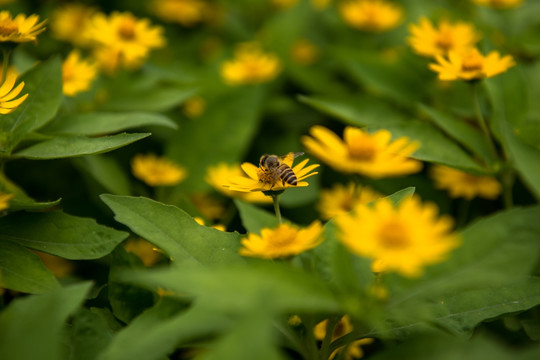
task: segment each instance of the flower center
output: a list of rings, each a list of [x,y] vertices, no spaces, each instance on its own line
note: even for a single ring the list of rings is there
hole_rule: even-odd
[[[409,246],[410,242],[406,229],[402,222],[397,220],[390,220],[381,226],[379,230],[378,235],[379,243],[385,248],[398,250],[406,248]]]
[[[366,137],[360,141],[356,141],[354,142],[348,143],[348,150],[351,157],[355,159],[364,161],[368,161],[373,159],[376,153],[376,147],[374,141]]]
[[[440,49],[446,52],[452,48],[453,46],[453,38],[450,29],[444,28],[439,30],[440,31],[437,37],[436,42],[436,46]]]
[[[294,243],[295,242],[297,233],[296,230],[288,227],[280,227],[273,233],[268,242],[271,247],[278,248],[282,248]]]
[[[257,170],[257,174],[259,181],[265,184],[270,184],[274,185],[276,181],[276,177],[274,176],[272,172],[263,170],[264,169],[258,168]]]
[[[0,35],[5,36],[7,36],[18,32],[18,25],[13,20],[9,19],[4,19],[0,24]]]
[[[125,19],[119,24],[117,32],[118,34],[123,40],[128,41],[135,39],[136,35],[135,30],[135,23],[133,19]]]
[[[483,67],[483,59],[482,55],[476,52],[472,52],[465,56],[462,62],[462,63],[461,67],[463,71],[477,71],[482,69]]]

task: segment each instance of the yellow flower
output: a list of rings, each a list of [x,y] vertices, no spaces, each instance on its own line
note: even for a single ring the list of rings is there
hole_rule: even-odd
[[[507,9],[511,8],[516,7],[522,4],[523,0],[472,0],[472,2],[479,5],[488,6],[498,9]]]
[[[502,193],[502,186],[495,178],[488,176],[477,176],[448,167],[440,165],[436,165],[431,168],[431,177],[434,179],[436,188],[441,189],[448,190],[452,198],[462,197],[468,200],[478,197],[494,200]]]
[[[425,56],[434,57],[440,55],[447,55],[449,51],[459,52],[463,52],[474,47],[475,43],[479,40],[480,36],[476,31],[473,25],[461,21],[451,25],[447,20],[440,21],[437,28],[426,18],[421,18],[418,24],[410,24],[409,31],[412,35],[408,40],[416,53]]]
[[[73,3],[72,4],[68,3],[60,7],[54,11],[51,17],[51,29],[53,36],[60,40],[69,42],[79,47],[85,47],[90,44],[90,40],[88,37],[87,28],[93,15],[96,13],[96,9],[83,4]]]
[[[18,14],[14,19],[9,11],[0,11],[0,42],[15,42],[19,43],[32,41],[36,42],[38,35],[47,29],[44,26],[46,19],[38,24],[39,16],[34,14],[28,17],[23,14]]]
[[[302,39],[297,41],[293,45],[291,53],[292,53],[292,59],[296,62],[302,65],[307,65],[311,64],[316,61],[319,54],[318,48],[306,39]]]
[[[473,48],[463,53],[453,52],[449,52],[448,58],[441,56],[436,56],[437,63],[430,64],[430,69],[438,73],[439,80],[464,80],[469,81],[492,77],[504,72],[509,68],[515,65],[514,59],[509,55],[501,57],[497,51],[493,51],[484,57],[476,48]]]
[[[271,203],[272,201],[271,197],[265,195],[261,192],[243,192],[231,190],[223,185],[231,178],[236,177],[242,177],[243,172],[240,165],[230,165],[223,162],[208,168],[205,180],[209,184],[215,189],[226,196],[233,198],[238,198],[244,201],[252,203]]]
[[[70,275],[74,272],[75,268],[74,262],[64,258],[46,253],[39,251],[31,250],[39,256],[44,266],[52,272],[56,277],[61,278],[66,277]]]
[[[134,176],[145,182],[147,184],[151,186],[170,186],[175,185],[182,181],[186,176],[186,171],[178,165],[163,157],[158,157],[153,154],[142,155],[144,154],[137,154],[132,160],[131,165]]]
[[[362,338],[364,339],[357,340],[348,345],[346,349],[345,358],[346,360],[362,358],[364,354],[361,346],[370,344],[374,342],[374,338]],[[331,343],[339,338],[348,334],[354,330],[353,326],[348,315],[343,316],[335,327],[332,336]],[[328,324],[328,320],[324,320],[318,323],[314,328],[314,335],[317,340],[323,340],[326,335],[326,329]],[[337,354],[339,352],[343,350],[344,346],[338,348],[330,355],[329,360],[332,360]]]
[[[339,184],[334,185],[330,190],[321,190],[320,200],[317,206],[323,220],[328,220],[342,214],[347,213],[353,209],[356,204],[367,204],[384,196],[366,186],[356,185],[351,182],[346,186]]]
[[[201,22],[204,18],[208,9],[208,5],[205,1],[197,0],[153,0],[150,5],[150,11],[164,21],[178,23],[184,26],[189,27]]]
[[[225,82],[230,85],[236,85],[255,84],[267,82],[275,78],[279,73],[281,69],[280,61],[275,55],[262,52],[258,44],[250,42],[238,45],[235,51],[234,59],[224,62],[221,67],[221,75]]]
[[[73,50],[62,64],[62,73],[63,93],[67,96],[73,96],[80,92],[87,91],[97,74],[97,68],[96,64],[81,59],[80,52],[76,50]]]
[[[340,4],[339,9],[341,16],[346,23],[351,26],[360,30],[375,32],[381,32],[389,30],[397,26],[401,21],[403,17],[403,10],[397,5],[381,0],[351,0]]]
[[[197,118],[203,114],[205,110],[206,104],[205,100],[199,96],[195,96],[190,98],[185,101],[182,107],[182,111],[184,115],[191,119]]]
[[[214,224],[216,225],[212,225],[211,227],[218,230],[226,232],[226,228],[224,225],[220,224]],[[202,218],[198,217],[194,217],[194,219],[199,225],[206,226],[204,221]]]
[[[323,240],[321,236],[323,228],[319,221],[315,221],[306,228],[300,229],[289,224],[280,224],[277,228],[273,229],[265,228],[261,230],[261,236],[251,233],[241,241],[243,247],[238,252],[244,256],[256,257],[270,259],[287,257],[296,255],[313,248],[320,244]]]
[[[410,142],[408,138],[404,137],[391,141],[391,134],[386,130],[380,130],[372,134],[366,132],[358,128],[347,126],[344,131],[344,141],[331,131],[321,126],[313,126],[310,130],[312,137],[304,136],[301,141],[308,151],[338,171],[346,173],[356,173],[373,178],[379,178],[397,176],[415,173],[421,170],[422,162],[408,158],[419,146],[416,142]]]
[[[349,250],[357,255],[373,259],[372,268],[375,272],[390,271],[395,271],[407,277],[417,277],[421,275],[425,266],[443,261],[447,257],[448,252],[459,245],[458,236],[450,232],[454,221],[448,216],[437,217],[438,213],[437,205],[430,203],[422,204],[417,195],[402,201],[397,207],[387,198],[380,199],[373,206],[363,205],[357,206],[352,213],[340,216],[335,219],[339,229],[339,238]]]
[[[163,256],[160,250],[156,248],[153,244],[141,238],[132,238],[123,243],[124,248],[126,251],[134,254],[142,260],[143,264],[147,267],[149,267],[157,263]]]
[[[16,99],[15,99],[21,92],[25,84],[24,82],[20,82],[15,88],[15,84],[17,79],[17,71],[13,68],[8,68],[7,73],[3,82],[0,87],[0,114],[7,114],[13,112],[21,103],[25,101],[29,94],[25,94]],[[2,69],[0,69],[0,79],[4,78]]]
[[[9,208],[9,202],[14,196],[14,194],[7,194],[0,192],[0,212]]]
[[[296,187],[307,187],[309,184],[303,180],[318,173],[316,172],[310,172],[319,166],[319,164],[315,164],[305,167],[309,159],[305,159],[294,167],[292,165],[294,160],[293,153],[289,153],[282,162],[290,167],[296,176],[297,180],[297,184],[293,185],[275,178],[274,174],[268,172],[261,168],[246,162],[241,165],[242,169],[247,176],[233,176],[229,178],[227,183],[221,184],[230,190],[243,192],[264,191],[279,191]]]
[[[190,200],[197,209],[205,218],[210,219],[218,219],[222,218],[226,210],[222,203],[218,200],[208,194],[202,193],[194,194],[188,196]]]
[[[128,68],[135,68],[139,66],[143,63],[151,49],[163,47],[165,44],[165,40],[162,34],[164,29],[160,26],[152,26],[148,19],[139,19],[129,12],[120,13],[114,12],[109,16],[99,13],[93,16],[90,24],[88,28],[88,37],[97,45],[96,54],[96,58],[102,67],[109,72],[115,71],[118,66],[122,65]]]

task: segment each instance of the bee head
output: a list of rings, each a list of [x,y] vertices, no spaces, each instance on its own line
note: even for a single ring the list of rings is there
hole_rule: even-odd
[[[278,167],[280,163],[278,156],[274,155],[268,155],[266,154],[260,157],[260,165],[268,169],[273,169]]]

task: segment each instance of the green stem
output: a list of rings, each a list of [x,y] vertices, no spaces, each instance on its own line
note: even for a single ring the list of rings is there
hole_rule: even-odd
[[[470,201],[466,199],[459,199],[459,205],[456,224],[456,228],[460,229],[466,225],[467,219],[469,213],[470,205]]]
[[[340,316],[333,316],[328,319],[327,323],[325,336],[322,342],[320,352],[320,360],[326,360],[330,357],[331,351],[330,347],[331,341],[333,337],[334,330],[340,319]]]
[[[480,106],[479,97],[478,92],[479,94],[479,82],[472,83],[472,95],[475,108],[475,112],[478,123],[488,143],[489,147],[494,159],[498,158],[496,149],[492,138],[491,133],[483,116]]]
[[[280,224],[282,224],[282,219],[279,204],[279,195],[275,194],[273,194],[271,195],[273,202],[274,210],[279,223]]]
[[[513,186],[515,179],[515,172],[513,168],[509,167],[502,173],[502,179],[501,177],[503,189],[503,199],[504,205],[506,209],[511,209],[513,206],[513,196],[512,192]]]

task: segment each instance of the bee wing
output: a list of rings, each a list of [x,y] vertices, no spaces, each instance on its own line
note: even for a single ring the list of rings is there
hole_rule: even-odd
[[[291,152],[285,155],[279,157],[283,162],[289,166],[292,166],[293,160],[297,157],[301,156],[305,153],[303,152]]]

